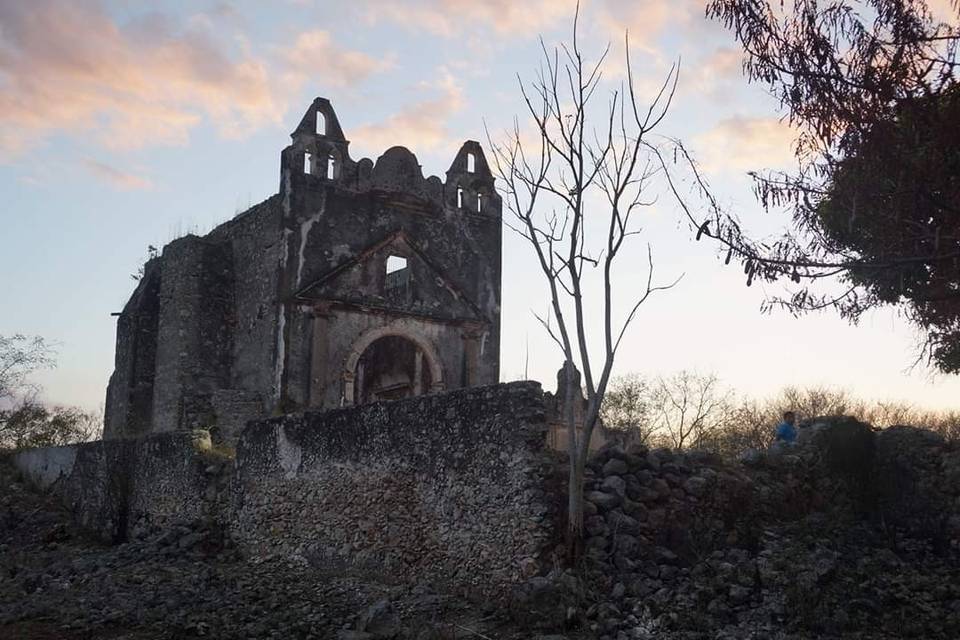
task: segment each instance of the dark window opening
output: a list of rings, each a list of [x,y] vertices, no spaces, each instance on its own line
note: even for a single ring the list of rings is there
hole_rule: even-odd
[[[384,288],[384,294],[387,299],[393,302],[402,304],[409,301],[411,286],[411,271],[408,264],[408,260],[404,257],[395,255],[391,255],[387,257],[385,265]]]

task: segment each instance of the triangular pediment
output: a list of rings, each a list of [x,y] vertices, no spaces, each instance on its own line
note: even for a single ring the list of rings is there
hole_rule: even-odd
[[[486,321],[479,308],[400,230],[366,248],[325,273],[298,291],[295,296],[297,300],[312,302],[333,302],[365,308],[376,309],[449,321]]]

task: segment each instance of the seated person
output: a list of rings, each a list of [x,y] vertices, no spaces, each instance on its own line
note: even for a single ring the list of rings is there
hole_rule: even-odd
[[[782,443],[788,445],[796,444],[797,434],[797,430],[795,425],[796,421],[796,417],[794,411],[786,411],[782,417],[782,421],[777,427],[775,433],[775,442]]]

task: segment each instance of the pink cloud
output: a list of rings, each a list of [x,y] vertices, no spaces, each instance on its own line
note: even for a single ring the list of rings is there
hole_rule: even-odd
[[[960,9],[955,0],[928,0],[928,6],[935,19],[952,24],[960,17]]]
[[[95,177],[120,190],[138,190],[151,189],[153,185],[152,181],[147,178],[123,171],[102,162],[87,158],[82,161],[83,167]]]
[[[90,135],[107,147],[123,149],[157,144],[178,145],[186,143],[192,129],[207,120],[225,137],[241,137],[261,127],[281,123],[289,98],[306,82],[305,54],[324,54],[323,64],[317,64],[312,74],[338,85],[362,80],[384,65],[361,54],[338,50],[323,32],[309,32],[296,38],[291,48],[276,50],[271,58],[253,54],[242,35],[218,26],[212,16],[197,14],[182,22],[158,13],[120,25],[98,3],[57,0],[34,0],[29,3],[0,3],[0,156],[20,152],[57,133]]]
[[[395,62],[392,56],[384,59],[378,59],[364,53],[355,51],[345,51],[338,48],[328,32],[323,30],[311,30],[299,34],[291,46],[279,50],[279,56],[284,63],[284,69],[288,79],[300,84],[310,77],[320,77],[330,84],[339,87],[350,85],[375,73],[384,71],[393,67]]]
[[[608,38],[615,42],[623,42],[624,32],[629,32],[631,48],[652,53],[658,53],[659,49],[655,41],[669,29],[682,29],[688,38],[698,27],[706,27],[703,0],[645,0],[641,3],[634,0],[599,0],[596,4],[596,21],[604,30]]]
[[[454,139],[448,125],[449,119],[463,108],[465,103],[462,88],[450,74],[443,70],[439,81],[431,85],[422,85],[421,90],[432,92],[432,96],[407,106],[382,122],[367,124],[353,130],[350,135],[351,140],[365,153],[375,157],[389,146],[398,145],[406,146],[415,153],[434,150],[446,146],[454,147],[459,141]]]
[[[369,0],[365,3],[367,19],[373,22],[386,20],[414,30],[421,30],[445,37],[451,37],[472,31],[479,27],[488,27],[501,34],[513,34],[523,33],[534,36],[541,30],[553,26],[563,18],[572,16],[577,0],[485,0]]]
[[[738,172],[783,167],[790,164],[793,158],[793,144],[797,132],[786,123],[772,117],[757,117],[735,116],[720,121],[716,126],[695,138],[693,147],[705,169],[712,172],[727,171]]]

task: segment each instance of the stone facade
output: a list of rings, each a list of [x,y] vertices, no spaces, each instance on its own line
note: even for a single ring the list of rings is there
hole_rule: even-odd
[[[196,428],[211,428],[215,440],[234,442],[247,420],[293,411],[337,407],[498,382],[501,262],[501,202],[479,143],[465,141],[442,181],[435,176],[424,178],[415,156],[402,146],[389,149],[377,160],[353,160],[336,115],[327,99],[316,98],[293,133],[291,144],[281,152],[280,192],[202,237],[189,235],[172,242],[145,265],[143,277],[118,319],[115,369],[106,394],[105,438]]]

